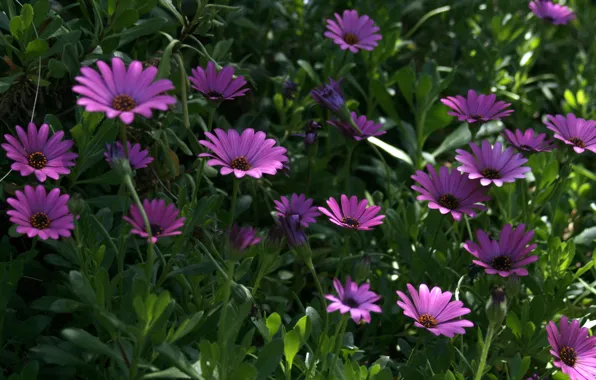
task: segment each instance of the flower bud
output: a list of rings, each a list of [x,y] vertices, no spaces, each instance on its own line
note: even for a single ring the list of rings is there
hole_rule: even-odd
[[[520,292],[521,288],[521,284],[520,277],[514,274],[510,276],[509,276],[506,283],[506,290],[507,294],[511,297],[514,297]]]
[[[106,157],[108,162],[112,168],[114,170],[122,177],[132,175],[132,170],[128,158],[123,146],[120,142],[118,142],[111,144],[106,144]]]
[[[492,292],[491,297],[488,302],[486,307],[487,317],[490,323],[494,324],[495,326],[499,326],[502,322],[507,313],[507,307],[506,296],[505,291],[503,287],[495,287]]]
[[[342,92],[340,86],[342,79],[337,82],[330,78],[329,79],[330,84],[324,84],[310,91],[310,93],[313,99],[322,106],[330,110],[335,113],[339,112],[343,109],[348,110],[345,106],[345,100]],[[349,117],[349,111],[348,114]]]
[[[78,194],[74,194],[70,199],[68,203],[68,207],[70,212],[75,216],[80,216],[83,212],[85,208],[85,202],[82,197]]]
[[[283,84],[282,89],[282,94],[285,99],[294,99],[295,95],[298,90],[298,84],[290,80],[286,80]]]

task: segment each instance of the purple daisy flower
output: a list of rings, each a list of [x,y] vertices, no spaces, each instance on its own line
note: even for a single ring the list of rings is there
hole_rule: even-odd
[[[229,235],[228,235],[231,246],[236,250],[240,252],[244,251],[249,247],[258,244],[261,240],[261,238],[257,236],[257,232],[256,228],[250,227],[240,227],[236,225],[233,225],[229,232]]]
[[[21,234],[25,234],[30,238],[37,236],[43,240],[52,239],[58,239],[61,237],[70,237],[72,229],[74,229],[73,216],[69,211],[68,206],[69,195],[65,194],[61,195],[58,187],[47,193],[43,185],[38,185],[37,187],[25,186],[24,191],[15,191],[16,198],[8,198],[7,202],[13,209],[6,212],[10,217],[10,221],[17,225],[16,231]]]
[[[495,94],[486,95],[478,94],[473,90],[469,90],[466,98],[460,95],[453,97],[449,96],[440,100],[441,102],[453,110],[448,112],[448,115],[457,117],[459,121],[467,121],[468,123],[485,122],[491,120],[500,120],[500,118],[508,116],[515,111],[507,108],[512,104],[501,101],[495,102],[496,98]]]
[[[102,61],[96,61],[100,72],[87,67],[80,68],[83,75],[74,78],[80,84],[73,87],[73,92],[83,95],[78,99],[77,104],[85,107],[87,112],[105,112],[107,118],[119,117],[123,123],[129,124],[133,122],[135,114],[139,114],[147,118],[152,118],[152,109],[166,111],[170,105],[176,103],[176,98],[168,95],[163,95],[164,92],[175,89],[173,83],[167,79],[154,80],[159,70],[155,67],[149,67],[143,71],[143,64],[137,60],[130,63],[128,70],[120,58],[116,57],[112,58],[112,67]]]
[[[330,210],[323,207],[318,207],[319,211],[328,216],[330,221],[335,224],[342,227],[357,230],[371,230],[373,226],[381,225],[385,215],[377,215],[382,207],[372,205],[368,207],[368,202],[365,198],[358,202],[357,196],[353,196],[349,198],[344,193],[341,197],[341,207],[334,198],[329,198],[327,204]]]
[[[575,15],[573,11],[568,7],[558,4],[556,4],[549,0],[535,0],[530,2],[529,7],[535,16],[550,22],[555,25],[566,24],[570,21],[575,19]]]
[[[131,143],[127,141],[128,151],[128,158],[130,165],[133,169],[140,169],[146,167],[155,159],[148,154],[150,154],[148,150],[142,150],[140,144],[131,145]],[[119,141],[109,146],[106,147],[106,152],[103,152],[107,162],[111,164],[112,162],[110,157],[109,150],[112,150],[114,145],[116,146],[116,149],[124,151],[122,144]]]
[[[324,84],[310,91],[311,97],[320,105],[327,108],[333,112],[337,112],[341,110],[345,105],[345,100],[340,86],[343,79],[336,81],[329,77],[329,84]]]
[[[300,224],[300,220],[299,215],[293,214],[286,217],[278,216],[275,221],[279,230],[283,236],[285,236],[289,246],[293,248],[299,247],[306,244],[308,240],[303,228]]]
[[[583,153],[586,149],[596,153],[596,121],[579,118],[569,112],[566,117],[562,115],[547,115],[547,120],[545,123],[547,128],[555,132],[554,137],[564,142],[565,144],[573,146],[573,149],[579,154]]]
[[[337,120],[328,121],[328,124],[332,125],[337,128],[347,137],[351,137],[358,141],[365,139],[372,136],[379,136],[385,134],[387,131],[381,130],[382,124],[367,119],[365,115],[359,116],[354,112],[351,112],[351,117],[354,122],[359,128],[362,133],[360,134],[353,128],[351,124],[343,121]]]
[[[204,133],[212,141],[202,140],[199,143],[210,149],[213,153],[202,153],[198,157],[207,157],[211,159],[206,163],[211,166],[222,166],[219,173],[226,175],[233,173],[238,179],[248,175],[255,178],[261,178],[263,174],[269,174],[274,175],[279,170],[283,168],[283,163],[287,161],[286,149],[282,147],[273,147],[277,142],[273,139],[266,139],[266,134],[263,132],[256,132],[251,128],[245,129],[240,136],[236,130],[232,129],[225,131],[219,128],[214,131],[215,135],[209,132]]]
[[[327,26],[327,30],[324,34],[325,37],[332,39],[335,44],[339,45],[342,50],[348,49],[353,53],[357,53],[360,49],[364,50],[371,51],[378,45],[378,41],[382,39],[381,35],[377,33],[380,29],[375,25],[373,20],[368,15],[359,16],[357,10],[344,10],[343,17],[336,13],[334,14],[337,21],[330,19],[326,20]]]
[[[549,152],[556,148],[556,144],[552,140],[548,139],[545,133],[537,133],[532,129],[528,129],[524,132],[518,129],[515,130],[515,133],[505,128],[503,136],[506,140],[520,151],[530,153],[545,152]]]
[[[302,227],[307,228],[310,223],[316,223],[316,217],[320,215],[317,207],[313,206],[313,199],[307,198],[305,194],[293,194],[289,199],[283,195],[279,201],[274,201],[278,217],[288,217],[294,215],[298,216],[298,222]]]
[[[485,187],[493,183],[500,188],[505,183],[514,182],[516,178],[522,179],[525,178],[525,173],[530,172],[531,168],[523,165],[529,160],[521,154],[515,152],[515,148],[509,147],[504,152],[502,144],[498,142],[492,147],[488,140],[483,140],[481,148],[473,142],[469,144],[474,154],[472,154],[461,149],[455,151],[459,154],[454,158],[463,165],[456,169],[463,173],[468,173],[469,179],[480,179],[480,183]]]
[[[528,272],[525,266],[538,260],[538,256],[526,256],[537,247],[536,243],[528,246],[534,235],[534,231],[525,232],[525,225],[521,224],[517,228],[513,229],[512,225],[508,224],[502,228],[499,240],[491,240],[486,233],[480,229],[476,231],[477,244],[469,240],[465,242],[463,246],[467,251],[479,260],[472,260],[475,264],[485,268],[486,274],[497,274],[503,277],[507,277],[513,274],[520,276],[527,276]]]
[[[431,209],[437,209],[443,214],[451,213],[452,217],[457,221],[461,220],[462,214],[466,214],[473,218],[476,214],[476,210],[486,211],[487,207],[479,203],[492,199],[487,194],[487,189],[479,186],[477,182],[469,179],[464,175],[453,170],[450,171],[446,166],[441,167],[438,174],[430,164],[426,166],[429,174],[419,170],[415,174],[411,176],[420,186],[416,185],[411,186],[412,189],[418,191],[421,195],[417,196],[417,200],[422,201],[429,201],[428,207]]]
[[[397,290],[397,294],[402,301],[397,301],[398,306],[404,310],[404,315],[414,319],[416,327],[426,329],[437,336],[442,335],[453,338],[455,334],[465,334],[464,327],[472,327],[475,325],[470,321],[456,318],[466,314],[470,313],[470,309],[463,307],[462,301],[451,301],[452,293],[447,291],[443,292],[439,287],[435,287],[430,291],[426,284],[421,284],[418,291],[410,284],[407,285],[412,300],[402,292]]]
[[[324,297],[331,302],[327,308],[327,312],[330,313],[338,310],[342,314],[349,312],[354,322],[359,324],[362,320],[367,323],[371,323],[371,317],[370,312],[382,313],[381,308],[375,304],[381,297],[374,292],[370,291],[370,284],[366,283],[360,286],[351,280],[351,276],[347,276],[344,287],[336,277],[333,281],[334,287],[338,296],[328,294]]]
[[[243,76],[239,76],[233,78],[235,70],[229,66],[224,66],[218,74],[214,62],[208,62],[206,70],[199,66],[192,70],[192,76],[189,77],[193,88],[202,93],[208,100],[217,101],[231,100],[237,97],[242,96],[248,91],[248,88],[241,88],[247,83]]]
[[[569,326],[568,317],[562,316],[559,324],[560,331],[552,320],[546,325],[548,340],[551,347],[550,353],[554,356],[554,365],[559,368],[573,380],[592,380],[596,378],[596,336],[589,336],[588,328],[581,328],[578,320],[573,320]]]
[[[152,238],[152,242],[156,243],[159,238],[178,235],[182,233],[179,229],[184,225],[185,217],[178,218],[180,212],[173,203],[167,206],[164,200],[158,199],[151,200],[145,199],[143,202],[143,206],[148,218],[151,230]],[[132,225],[131,233],[138,235],[144,238],[148,238],[143,218],[136,204],[130,206],[130,217],[124,215],[123,219]]]
[[[33,173],[39,181],[44,182],[48,177],[57,180],[61,174],[69,174],[70,170],[67,168],[75,165],[73,161],[78,155],[68,151],[74,144],[72,140],[63,140],[64,135],[64,131],[59,131],[54,134],[48,139],[50,130],[48,125],[44,124],[38,129],[34,123],[29,123],[26,133],[21,126],[16,126],[18,139],[8,134],[4,135],[5,139],[8,143],[1,144],[2,148],[7,152],[7,157],[15,161],[11,166],[11,169],[20,172],[22,176],[27,176]]]

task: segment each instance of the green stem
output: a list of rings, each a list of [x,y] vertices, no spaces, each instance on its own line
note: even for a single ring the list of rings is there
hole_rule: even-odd
[[[527,219],[528,212],[527,208],[528,206],[527,193],[528,189],[527,186],[526,181],[520,181],[521,194],[522,206],[522,221],[525,223]]]
[[[422,154],[424,142],[424,127],[426,115],[425,111],[421,115],[416,118],[416,128],[417,146],[418,150],[417,151],[417,168],[422,166],[423,161]]]
[[[227,269],[228,269],[225,289],[224,294],[222,316],[220,321],[219,340],[219,344],[221,348],[221,358],[220,379],[225,380],[227,376],[228,362],[227,364],[228,358],[227,352],[226,321],[228,308],[228,304],[230,299],[232,283],[234,274],[235,264],[233,261],[227,261]]]
[[[333,360],[329,369],[329,378],[333,378],[333,374],[334,370],[341,348],[343,345],[343,337],[345,333],[347,326],[348,319],[348,315],[343,315],[338,330],[334,336],[333,340],[335,344],[335,350]]]
[[[309,147],[308,148],[308,160],[307,177],[306,190],[306,194],[309,194],[309,191],[311,182],[312,174],[314,159],[316,157],[318,149],[318,139],[317,139],[314,144]]]
[[[180,76],[181,74],[180,82],[180,86],[181,98],[183,113],[183,122],[186,129],[190,132],[190,123],[188,105],[188,97],[187,93],[188,83],[188,78],[186,74],[183,57],[179,52],[175,54],[180,70]]]
[[[473,380],[481,380],[484,372],[484,367],[485,367],[488,354],[493,337],[495,332],[494,325],[491,323],[488,328],[485,340],[482,351],[478,368],[477,372]]]
[[[389,207],[391,207],[392,200],[391,181],[391,177],[390,170],[389,166],[381,152],[378,149],[375,144],[369,143],[369,144],[373,149],[383,164],[385,169],[386,179],[386,189],[387,193],[390,203],[389,202]]]
[[[125,152],[126,157],[128,157],[129,153],[128,151],[127,136],[126,125],[123,123],[120,124],[119,132],[121,143]]]
[[[419,348],[422,342],[423,338],[422,339],[422,334],[419,334],[414,348],[411,351],[407,361],[406,360],[406,365],[409,364],[410,361],[414,355],[415,351]]]
[[[349,252],[349,246],[351,235],[352,234],[348,234],[344,240],[344,244],[340,257],[339,263],[336,269],[335,276],[333,277],[338,278],[341,269],[343,265],[344,259]]]
[[[198,194],[200,185],[202,180],[206,160],[204,157],[201,161],[195,182],[195,187],[193,197],[193,201],[196,201]],[[215,111],[217,107],[213,106],[214,107],[210,107],[209,113],[209,117],[207,126],[208,132],[211,132],[214,116]]]
[[[346,173],[345,175],[346,179],[345,188],[345,194],[349,196],[350,194],[350,181],[351,167],[351,163],[353,152],[355,148],[355,144],[350,144],[348,147],[348,151],[347,158],[345,164],[345,169],[344,169]]]
[[[231,203],[231,207],[228,225],[229,226],[231,227],[234,221],[236,208],[237,198],[239,186],[239,180],[234,178],[233,183],[233,190]]]

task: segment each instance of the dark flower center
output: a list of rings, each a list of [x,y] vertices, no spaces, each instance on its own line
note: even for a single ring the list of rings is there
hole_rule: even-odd
[[[163,234],[163,228],[161,227],[157,224],[150,224],[150,227],[152,236],[157,236],[161,235],[162,232]]]
[[[343,223],[347,225],[351,228],[358,228],[360,225],[359,221],[357,219],[349,217],[344,217],[342,220]]]
[[[441,206],[451,210],[456,209],[459,205],[459,203],[457,199],[454,195],[450,194],[445,194],[440,197],[438,202]]]
[[[483,115],[479,114],[473,114],[475,115],[471,115],[471,119],[472,118],[476,120],[476,122],[481,120],[483,117]]]
[[[491,168],[487,168],[483,170],[482,169],[481,173],[484,178],[491,179],[497,179],[501,178],[501,176],[498,170]]]
[[[555,18],[551,16],[546,16],[543,18],[547,21],[551,22],[551,23],[555,21]]]
[[[357,35],[350,33],[346,33],[344,36],[344,40],[347,44],[352,45],[353,45],[359,42]]]
[[[537,152],[537,150],[535,148],[528,145],[522,144],[524,145],[520,145],[519,148],[520,150],[532,152]]]
[[[418,318],[418,322],[422,325],[427,328],[435,328],[438,324],[437,320],[432,316],[428,314],[423,314]]]
[[[32,215],[30,219],[30,223],[34,228],[42,230],[49,227],[51,221],[47,214],[46,214],[42,212],[38,212],[33,215]]]
[[[571,142],[577,147],[581,148],[585,148],[585,144],[583,140],[577,137],[572,137],[568,140]]]
[[[360,303],[350,297],[346,297],[343,301],[343,303],[351,308],[358,308],[360,305]]]
[[[43,153],[39,152],[33,152],[35,153],[31,153],[28,157],[28,162],[30,166],[36,169],[43,169],[46,165],[48,161],[46,157]]]
[[[223,99],[223,94],[215,90],[208,91],[206,95],[211,99],[215,100],[219,100]]]
[[[511,260],[508,256],[504,255],[500,255],[492,259],[491,266],[495,269],[501,271],[507,271],[511,269],[512,265]]]
[[[245,156],[241,156],[232,160],[230,166],[234,169],[242,170],[243,171],[247,171],[251,169],[251,166]]]
[[[562,361],[567,365],[573,367],[576,362],[577,356],[577,354],[574,348],[567,346],[563,346],[559,352],[559,355]]]
[[[128,95],[127,95],[122,94],[115,97],[112,103],[112,107],[117,110],[127,112],[125,111],[130,111],[135,108],[136,104],[133,98]]]

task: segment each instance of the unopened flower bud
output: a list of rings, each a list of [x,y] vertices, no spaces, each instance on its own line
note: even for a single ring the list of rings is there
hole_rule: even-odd
[[[492,292],[491,297],[488,302],[486,308],[488,321],[496,326],[500,326],[507,313],[507,307],[506,296],[505,291],[503,287],[495,287]]]
[[[114,170],[122,177],[127,176],[132,174],[132,170],[130,164],[123,146],[120,142],[117,142],[112,144],[106,144],[106,157],[108,162],[112,168]]]
[[[510,276],[509,276],[506,283],[506,290],[507,294],[511,297],[514,297],[520,292],[521,288],[521,284],[520,277],[514,274]]]
[[[83,212],[85,207],[85,202],[82,197],[78,194],[74,194],[70,199],[68,203],[68,207],[70,212],[74,215],[76,216],[80,216]]]

